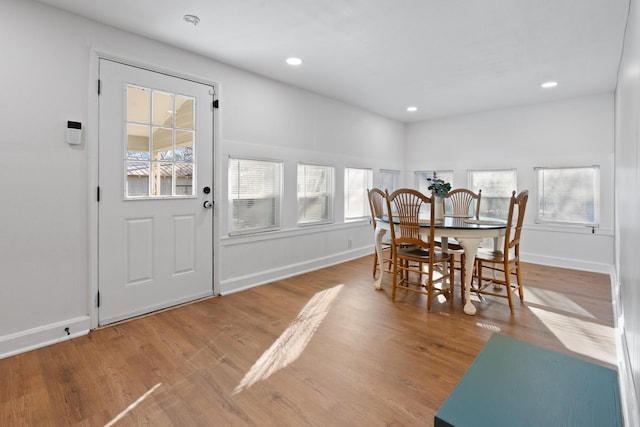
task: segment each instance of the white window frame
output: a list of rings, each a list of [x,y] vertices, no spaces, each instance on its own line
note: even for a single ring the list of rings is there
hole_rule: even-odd
[[[389,194],[399,188],[400,176],[400,170],[380,169],[380,189],[384,191],[384,190],[388,190]]]
[[[346,167],[344,170],[344,217],[345,221],[351,221],[365,219],[370,217],[370,209],[367,190],[372,188],[373,178],[373,172],[371,168],[366,168]]]
[[[228,164],[228,175],[229,183],[228,187],[229,211],[229,235],[248,234],[276,230],[281,226],[283,167],[283,161],[230,156]],[[272,173],[275,175],[261,180],[260,177],[252,177],[254,182],[253,188],[243,188],[251,184],[240,182],[242,175],[240,171],[242,167],[257,166],[261,164],[273,167]],[[240,202],[236,210],[236,201],[244,200],[248,202],[253,201],[253,205],[242,211]],[[260,209],[260,201],[265,202],[273,198],[271,209]],[[271,221],[260,223],[259,221],[271,217]],[[263,184],[263,188],[257,187],[256,182]],[[253,222],[251,215],[258,220]],[[267,184],[272,184],[269,189]]]
[[[600,165],[591,165],[589,166],[545,167],[538,167],[534,168],[536,175],[537,202],[536,217],[536,223],[547,224],[559,224],[598,227],[600,218]],[[545,192],[561,192],[563,200],[572,199],[566,204],[576,206],[584,205],[586,210],[591,203],[592,218],[585,216],[580,218],[577,214],[573,216],[570,212],[564,214],[554,207],[554,201],[550,198],[545,197]],[[558,174],[564,171],[568,172],[582,170],[587,173],[591,173],[591,180],[566,182],[560,178],[550,176],[554,174]],[[551,183],[545,180],[545,175],[548,180],[554,179]]]
[[[335,195],[334,182],[334,167],[330,166],[307,163],[299,163],[297,174],[297,220],[299,226],[304,226],[320,224],[325,224],[334,222],[334,199]],[[309,215],[308,208],[312,199],[325,201],[324,214],[320,217],[314,217]],[[313,188],[308,188],[309,180],[315,178],[307,173],[314,169],[324,169],[324,182],[318,181],[313,182]]]
[[[467,170],[468,188],[477,193],[479,189],[482,190],[480,206],[480,216],[493,217],[507,219],[510,200],[513,190],[517,191],[517,169],[513,168],[507,169]],[[486,174],[488,173],[497,176],[503,175],[503,182],[501,190],[495,190],[490,187],[484,186],[478,183],[473,174]],[[501,207],[496,210],[488,210],[486,206],[490,205],[495,206],[496,204]],[[498,203],[491,203],[493,201]]]

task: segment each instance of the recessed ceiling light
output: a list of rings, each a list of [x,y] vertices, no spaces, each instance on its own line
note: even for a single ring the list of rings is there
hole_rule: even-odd
[[[541,84],[541,87],[544,88],[552,88],[557,86],[558,84],[558,82],[554,81],[549,81]]]
[[[409,112],[414,112],[418,110],[419,109],[415,106],[410,106],[406,108],[406,111]]]
[[[295,57],[291,57],[286,60],[287,64],[294,66],[298,66],[302,64],[303,61],[299,58]]]
[[[183,20],[188,23],[193,24],[191,25],[197,26],[200,21],[199,17],[198,17],[194,15],[188,14],[183,16]]]

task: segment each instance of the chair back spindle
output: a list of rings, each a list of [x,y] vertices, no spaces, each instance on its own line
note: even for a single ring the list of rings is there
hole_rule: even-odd
[[[445,202],[445,213],[454,217],[469,217],[473,215],[477,219],[479,216],[481,196],[481,190],[479,190],[477,194],[470,190],[462,188],[450,190],[444,198]],[[446,209],[450,206],[450,210]]]

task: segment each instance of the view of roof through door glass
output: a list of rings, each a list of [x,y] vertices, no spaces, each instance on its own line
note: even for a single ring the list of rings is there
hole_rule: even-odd
[[[195,173],[194,143],[195,139],[195,98],[133,85],[127,85],[127,144],[125,156],[125,198],[174,197],[194,196],[193,177]]]

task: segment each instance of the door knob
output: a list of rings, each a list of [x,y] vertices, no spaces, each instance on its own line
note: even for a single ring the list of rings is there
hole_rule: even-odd
[[[211,209],[213,206],[213,202],[209,201],[205,201],[203,206],[204,206],[205,209]]]

